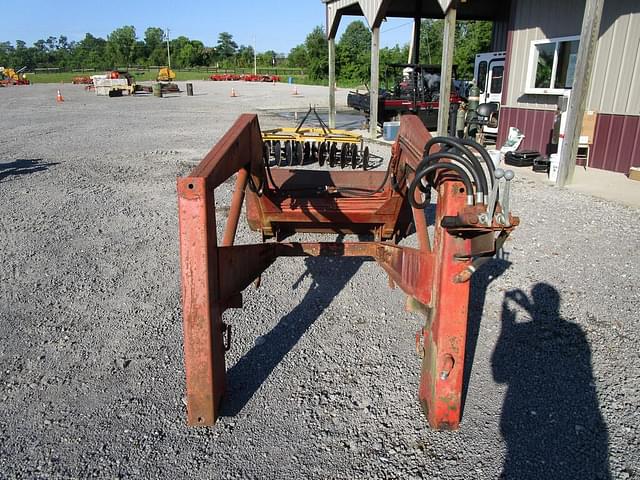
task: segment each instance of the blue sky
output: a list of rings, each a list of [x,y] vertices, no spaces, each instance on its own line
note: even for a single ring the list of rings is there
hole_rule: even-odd
[[[303,42],[307,34],[317,25],[325,26],[325,9],[320,0],[234,0],[230,1],[218,0],[184,2],[163,0],[134,0],[129,2],[77,1],[30,0],[26,2],[14,1],[3,2],[0,41],[10,41],[14,44],[17,39],[24,40],[29,45],[43,37],[65,35],[70,40],[81,40],[86,32],[105,38],[114,29],[124,25],[134,25],[139,38],[143,37],[145,29],[150,26],[168,27],[172,38],[182,35],[203,41],[207,46],[216,45],[219,32],[229,31],[237,43],[251,45],[255,36],[258,51],[274,50],[280,53],[287,53],[292,47]],[[384,23],[381,29],[381,43],[384,47],[407,43],[411,35],[411,22],[407,19],[394,19]],[[341,22],[340,34],[348,23],[358,17],[344,17]]]

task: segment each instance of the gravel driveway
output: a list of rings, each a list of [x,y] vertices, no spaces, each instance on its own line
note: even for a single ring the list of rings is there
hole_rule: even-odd
[[[640,288],[640,211],[524,179],[515,179],[513,209],[522,220],[506,247],[506,256],[483,267],[474,277],[469,329],[469,383],[460,431],[434,432],[427,427],[416,398],[420,363],[415,354],[414,335],[422,320],[405,312],[402,291],[388,289],[386,274],[374,263],[357,259],[281,258],[264,274],[261,289],[246,289],[244,310],[227,310],[224,320],[234,326],[233,346],[227,356],[229,389],[222,416],[214,428],[186,428],[175,181],[204,156],[241,112],[258,112],[263,128],[288,124],[276,111],[305,111],[309,103],[326,105],[326,88],[300,86],[301,97],[294,97],[288,84],[235,84],[238,98],[229,98],[230,83],[194,82],[195,96],[103,98],[71,85],[41,85],[0,89],[0,255],[0,478],[316,478],[543,479],[640,478]],[[225,183],[217,194],[219,216],[227,212],[233,183]],[[237,243],[259,241],[241,221]],[[66,102],[55,104],[56,89],[61,88]],[[339,105],[344,106],[347,92],[340,90]]]

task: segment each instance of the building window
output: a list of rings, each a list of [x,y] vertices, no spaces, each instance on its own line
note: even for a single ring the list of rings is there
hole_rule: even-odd
[[[579,36],[534,41],[531,44],[526,89],[525,93],[542,94],[562,94],[567,90],[572,88],[579,43]]]
[[[479,65],[478,70],[478,87],[483,94],[484,92],[486,87],[487,65],[488,65],[486,61],[482,61]]]
[[[493,94],[500,94],[502,91],[503,80],[504,66],[500,65],[500,66],[492,66],[491,78],[490,93]]]

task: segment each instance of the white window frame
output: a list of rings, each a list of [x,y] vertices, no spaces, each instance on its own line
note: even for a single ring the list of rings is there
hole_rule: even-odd
[[[559,45],[563,42],[567,42],[579,40],[581,36],[578,35],[574,36],[569,36],[538,40],[532,41],[530,45],[528,70],[526,80],[525,94],[539,94],[562,95],[572,89],[563,88],[553,88],[553,83],[555,81],[557,70]],[[535,77],[538,61],[538,53],[537,46],[544,44],[555,44],[553,64],[551,74],[552,88],[544,88],[535,87]]]

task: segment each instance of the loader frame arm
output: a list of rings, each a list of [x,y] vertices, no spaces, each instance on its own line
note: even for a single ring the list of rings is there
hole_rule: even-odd
[[[369,257],[378,262],[388,275],[391,284],[400,287],[407,295],[406,308],[423,317],[416,340],[422,364],[418,395],[430,426],[436,429],[457,429],[460,423],[470,281],[465,273],[477,255],[493,255],[497,236],[508,234],[518,221],[513,217],[511,227],[481,225],[472,218],[479,212],[466,204],[467,196],[463,183],[451,175],[438,175],[435,235],[431,242],[424,210],[408,207],[407,188],[422,157],[424,145],[431,137],[417,117],[403,116],[397,143],[393,147],[389,179],[383,190],[365,197],[340,195],[321,185],[306,197],[288,192],[271,184],[265,165],[261,135],[257,116],[245,114],[241,116],[192,173],[177,181],[188,425],[214,425],[225,390],[225,353],[230,341],[230,328],[222,322],[222,313],[226,308],[242,308],[242,291],[261,275],[278,257],[304,256]],[[247,245],[233,245],[245,195],[250,225],[267,237],[281,239],[275,231],[356,231],[369,228],[376,241],[360,242],[265,242]],[[237,172],[236,184],[223,238],[219,242],[216,231],[215,188]],[[411,248],[383,239],[399,240],[411,224],[415,227],[419,248]],[[370,172],[352,172],[356,177],[331,177],[354,182],[373,181]],[[445,218],[468,219],[446,223]],[[281,175],[295,177],[297,173],[290,171]]]

